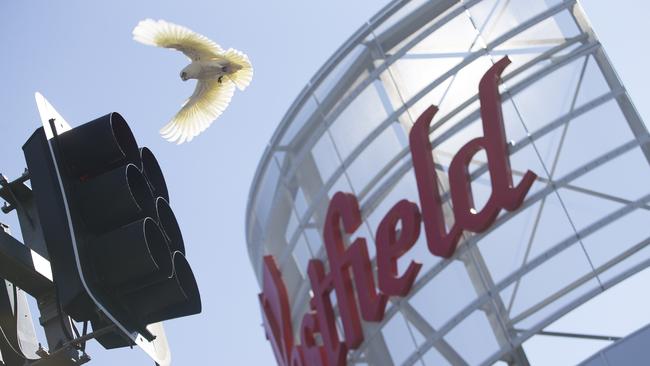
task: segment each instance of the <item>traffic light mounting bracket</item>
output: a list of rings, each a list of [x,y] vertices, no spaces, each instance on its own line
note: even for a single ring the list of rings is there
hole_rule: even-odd
[[[18,344],[18,321],[25,321],[17,318],[15,323],[10,321],[2,322],[1,327],[5,334],[0,339],[0,348],[3,352],[4,364],[11,366],[26,363],[30,365],[57,366],[75,366],[83,364],[91,360],[84,350],[86,341],[106,333],[113,329],[112,325],[90,333],[74,337],[75,331],[68,316],[62,313],[57,303],[55,287],[49,272],[49,256],[44,245],[42,230],[34,203],[32,190],[24,184],[30,177],[26,169],[20,177],[10,182],[5,177],[0,175],[0,198],[6,200],[2,210],[5,214],[15,211],[19,219],[24,244],[9,234],[8,226],[3,224],[4,230],[0,230],[0,279],[9,281],[14,287],[23,290],[35,298],[41,314],[40,319],[49,347],[50,352],[40,347],[36,352],[41,358],[29,359]],[[6,306],[0,306],[0,319],[9,320],[14,318],[18,310],[15,300],[12,307],[6,293],[0,293],[0,298],[5,299]]]

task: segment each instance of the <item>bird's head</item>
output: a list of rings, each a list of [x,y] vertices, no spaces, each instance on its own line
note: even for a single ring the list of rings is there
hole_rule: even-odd
[[[180,78],[184,81],[186,81],[190,79],[197,79],[200,72],[200,66],[195,64],[196,63],[191,63],[183,69],[181,70],[180,74]]]

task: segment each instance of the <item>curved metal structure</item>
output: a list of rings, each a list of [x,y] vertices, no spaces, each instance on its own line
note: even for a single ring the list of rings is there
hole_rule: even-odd
[[[530,362],[522,344],[571,311],[650,265],[649,237],[642,227],[650,218],[650,137],[576,0],[413,0],[392,2],[353,35],[315,75],[290,108],[265,151],[251,188],[246,220],[249,256],[261,283],[262,256],[270,254],[276,258],[291,299],[293,324],[297,327],[308,306],[310,286],[305,274],[309,258],[325,259],[321,231],[329,199],[338,191],[352,192],[359,198],[364,224],[354,235],[366,237],[370,251],[375,250],[371,235],[390,206],[402,198],[418,201],[408,144],[408,131],[419,114],[431,104],[440,106],[429,132],[449,220],[453,223],[445,173],[457,148],[482,133],[478,99],[478,80],[492,64],[506,54],[513,62],[504,73],[501,88],[505,126],[515,184],[529,168],[539,176],[519,210],[501,213],[494,225],[482,234],[466,234],[452,259],[444,260],[428,253],[424,234],[402,261],[413,259],[424,264],[411,292],[404,298],[392,299],[381,324],[364,323],[365,342],[348,356],[348,364],[452,365],[508,363],[526,366]],[[471,164],[472,188],[477,206],[484,204],[491,191],[485,155],[477,154]]]

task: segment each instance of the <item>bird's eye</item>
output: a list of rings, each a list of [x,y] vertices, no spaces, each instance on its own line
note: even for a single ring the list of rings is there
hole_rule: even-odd
[[[227,66],[223,66],[222,69],[223,72],[228,72],[228,67]]]

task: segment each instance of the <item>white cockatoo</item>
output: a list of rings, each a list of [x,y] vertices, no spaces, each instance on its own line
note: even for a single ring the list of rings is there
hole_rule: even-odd
[[[161,20],[146,19],[138,23],[133,32],[134,40],[147,45],[176,49],[182,52],[190,59],[191,63],[180,72],[180,78],[184,81],[191,79],[197,79],[196,87],[193,93],[173,119],[160,130],[161,135],[169,141],[180,144],[191,140],[206,129],[227,107],[234,93],[235,87],[243,91],[250,83],[253,75],[253,68],[247,56],[243,53],[232,48],[225,50],[205,36],[196,33],[185,27]]]

